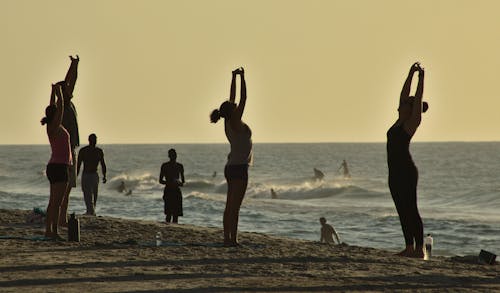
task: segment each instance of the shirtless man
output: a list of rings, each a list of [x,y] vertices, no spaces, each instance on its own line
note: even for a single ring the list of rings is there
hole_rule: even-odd
[[[99,163],[101,164],[101,168],[103,175],[103,183],[107,183],[106,174],[106,166],[102,149],[96,147],[97,138],[95,134],[91,134],[88,139],[89,141],[89,145],[80,149],[78,156],[77,171],[77,176],[80,172],[80,169],[82,162],[84,165],[81,182],[81,185],[87,210],[86,215],[95,215],[95,210],[98,192],[99,177],[97,173],[97,168]]]
[[[159,177],[159,183],[165,185],[163,198],[164,202],[164,212],[166,216],[166,222],[170,224],[171,220],[174,223],[178,223],[178,217],[183,216],[182,199],[182,194],[180,187],[185,184],[184,171],[183,165],[177,162],[177,154],[174,148],[168,151],[169,161],[162,164]]]
[[[321,231],[321,237],[320,242],[323,243],[331,244],[335,244],[332,235],[334,235],[339,245],[340,241],[338,235],[335,230],[331,225],[327,224],[326,223],[326,218],[322,217],[319,219],[322,226]]]

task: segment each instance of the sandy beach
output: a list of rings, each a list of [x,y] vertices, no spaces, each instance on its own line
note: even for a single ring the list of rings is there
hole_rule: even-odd
[[[226,248],[221,246],[222,230],[188,225],[169,225],[157,222],[120,219],[116,218],[79,216],[81,228],[81,242],[52,241],[40,240],[44,230],[42,224],[26,224],[25,217],[29,211],[17,210],[0,210],[0,292],[28,291],[33,292],[242,292],[248,291],[277,292],[388,291],[404,290],[432,292],[455,291],[500,291],[500,265],[480,265],[474,257],[434,257],[429,261],[393,256],[395,252],[348,245],[331,246],[315,242],[281,238],[255,233],[240,233],[241,247]],[[159,231],[163,234],[163,244],[159,247],[154,246],[155,233]],[[61,234],[67,239],[66,229]]]

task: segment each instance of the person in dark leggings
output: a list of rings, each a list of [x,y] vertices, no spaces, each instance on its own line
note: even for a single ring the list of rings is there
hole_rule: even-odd
[[[422,112],[426,112],[428,106],[426,102],[422,102],[422,98],[424,85],[424,70],[418,62],[411,66],[410,71],[402,89],[398,111],[400,115],[398,119],[387,132],[387,157],[389,172],[389,188],[399,216],[406,244],[406,248],[397,255],[401,256],[423,258],[423,224],[418,211],[417,202],[417,191],[418,171],[412,159],[409,149],[411,139],[420,125]],[[418,84],[415,96],[409,96],[413,74],[418,71]]]
[[[252,162],[252,132],[248,125],[242,121],[242,117],[246,103],[246,85],[244,75],[244,69],[241,67],[232,72],[232,77],[229,100],[222,103],[219,109],[213,110],[210,116],[211,123],[215,123],[222,117],[224,120],[225,133],[230,145],[230,151],[224,172],[228,187],[226,204],[223,217],[224,239],[224,246],[238,246],[237,235],[237,230],[239,218],[239,212],[248,184],[248,169]],[[235,103],[236,87],[236,75],[240,75],[241,84],[239,105]]]

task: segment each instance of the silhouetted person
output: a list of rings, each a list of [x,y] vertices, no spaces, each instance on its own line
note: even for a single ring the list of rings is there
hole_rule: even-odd
[[[323,217],[322,216],[319,220],[322,227],[321,228],[321,235],[320,242],[322,243],[335,244],[335,240],[334,242],[333,237],[334,235],[336,239],[338,244],[340,244],[340,241],[337,233],[333,227],[332,225],[326,224],[327,220]]]
[[[216,123],[221,117],[224,118],[225,133],[230,145],[230,151],[224,172],[228,187],[226,204],[223,218],[224,234],[224,246],[238,246],[237,232],[240,208],[247,188],[248,180],[248,170],[249,166],[252,162],[252,132],[248,125],[241,120],[244,111],[247,97],[246,92],[246,86],[243,68],[238,68],[232,72],[232,77],[229,100],[222,103],[219,109],[214,110],[210,116],[211,123]],[[240,74],[241,84],[240,101],[238,105],[235,103],[236,89],[236,76]]]
[[[120,193],[122,193],[126,191],[126,189],[125,182],[123,181],[122,180],[120,184],[117,189]]]
[[[162,164],[159,179],[160,184],[165,184],[163,199],[164,201],[164,212],[166,216],[166,222],[170,224],[171,220],[174,223],[178,223],[178,217],[183,216],[182,199],[182,194],[180,188],[185,182],[183,165],[176,162],[177,154],[174,148],[168,151],[169,161]]]
[[[322,180],[324,177],[325,176],[323,172],[315,168],[313,168],[314,174],[314,179],[318,180]]]
[[[62,86],[62,91],[64,102],[64,112],[62,120],[62,125],[68,130],[70,137],[70,143],[73,163],[70,165],[69,172],[69,186],[62,202],[60,214],[60,225],[67,226],[67,213],[70,191],[71,193],[71,188],[76,187],[76,157],[75,150],[80,144],[76,109],[72,101],[74,88],[76,83],[78,72],[79,57],[77,54],[75,59],[74,57],[70,56],[71,63]]]
[[[61,205],[65,194],[67,193],[69,176],[68,172],[69,166],[73,163],[70,144],[70,136],[68,132],[62,124],[62,119],[64,111],[64,100],[62,97],[61,84],[52,85],[51,97],[49,105],[45,111],[45,117],[41,120],[41,124],[46,125],[46,130],[51,148],[51,156],[46,169],[46,174],[50,183],[50,197],[47,209],[46,224],[46,229],[45,236],[50,238],[61,239],[58,233],[58,225]]]
[[[350,178],[351,176],[349,172],[348,166],[346,160],[344,159],[341,165],[338,170],[343,169],[343,174],[344,178]]]
[[[273,199],[277,199],[278,197],[278,196],[274,189],[272,187],[271,189],[271,198]]]
[[[215,170],[212,175],[212,178],[215,178],[217,176],[217,172]]]
[[[421,114],[426,111],[428,107],[427,103],[422,102],[422,98],[424,86],[424,71],[419,63],[415,63],[411,67],[401,93],[398,111],[399,115],[398,119],[391,128],[387,131],[387,157],[389,172],[389,188],[399,216],[406,244],[406,248],[397,255],[422,258],[424,256],[423,249],[423,224],[417,206],[417,191],[418,171],[413,161],[409,150],[410,142],[417,129],[421,122]],[[415,96],[409,96],[413,74],[418,71],[418,84]]]
[[[100,162],[103,175],[103,183],[106,183],[106,166],[102,149],[96,147],[97,139],[95,133],[88,136],[89,145],[82,148],[78,153],[77,174],[79,174],[82,162],[84,166],[81,181],[81,187],[84,195],[84,199],[86,206],[86,215],[95,215],[95,210],[98,194],[99,177],[97,171],[98,165]]]

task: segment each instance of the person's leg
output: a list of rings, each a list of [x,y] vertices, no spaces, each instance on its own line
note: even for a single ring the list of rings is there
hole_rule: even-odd
[[[59,211],[62,199],[66,191],[67,187],[67,182],[59,182],[50,185],[50,196],[49,203],[47,209],[46,226],[46,230],[45,237],[57,237],[58,231]]]
[[[93,206],[94,216],[96,212],[96,207],[98,195],[99,177],[96,173],[95,175],[94,182],[93,200]]]
[[[403,186],[402,178],[390,178],[389,183],[390,191],[399,217],[402,230],[405,241],[406,246],[404,250],[398,253],[398,255],[403,256],[413,252],[413,238],[410,232],[409,227],[409,217],[408,219],[409,212],[407,199],[404,199],[406,195]]]
[[[74,150],[72,149],[73,160],[73,164],[68,167],[68,186],[66,191],[60,208],[59,225],[65,227],[69,226],[68,225],[68,217],[67,213],[69,202],[69,196],[72,188],[77,186],[76,185],[76,172],[75,163],[76,165]]]
[[[415,176],[413,183],[410,187],[410,221],[412,238],[415,240],[415,252],[413,256],[419,258],[424,258],[423,245],[423,223],[420,215],[418,210],[417,201],[417,187],[418,175]]]
[[[172,218],[172,222],[174,223],[178,223],[178,216],[177,215],[173,215]]]
[[[223,216],[224,241],[224,245],[230,245],[231,243],[230,230],[231,232],[230,211],[231,207],[233,206],[232,202],[233,184],[232,180],[228,179],[227,180],[227,195],[225,208]]]
[[[172,216],[170,213],[167,213],[166,216],[166,222],[169,223],[171,222]]]
[[[237,237],[237,233],[239,217],[239,213],[240,209],[247,187],[248,180],[242,180],[238,179],[233,181],[233,192],[231,196],[232,198],[230,205],[229,212],[230,232],[229,232],[231,244],[236,245],[238,244]]]
[[[88,215],[92,214],[93,210],[92,195],[92,191],[90,179],[88,174],[82,173],[81,182],[82,191],[84,196],[84,200],[86,207],[86,214]]]

